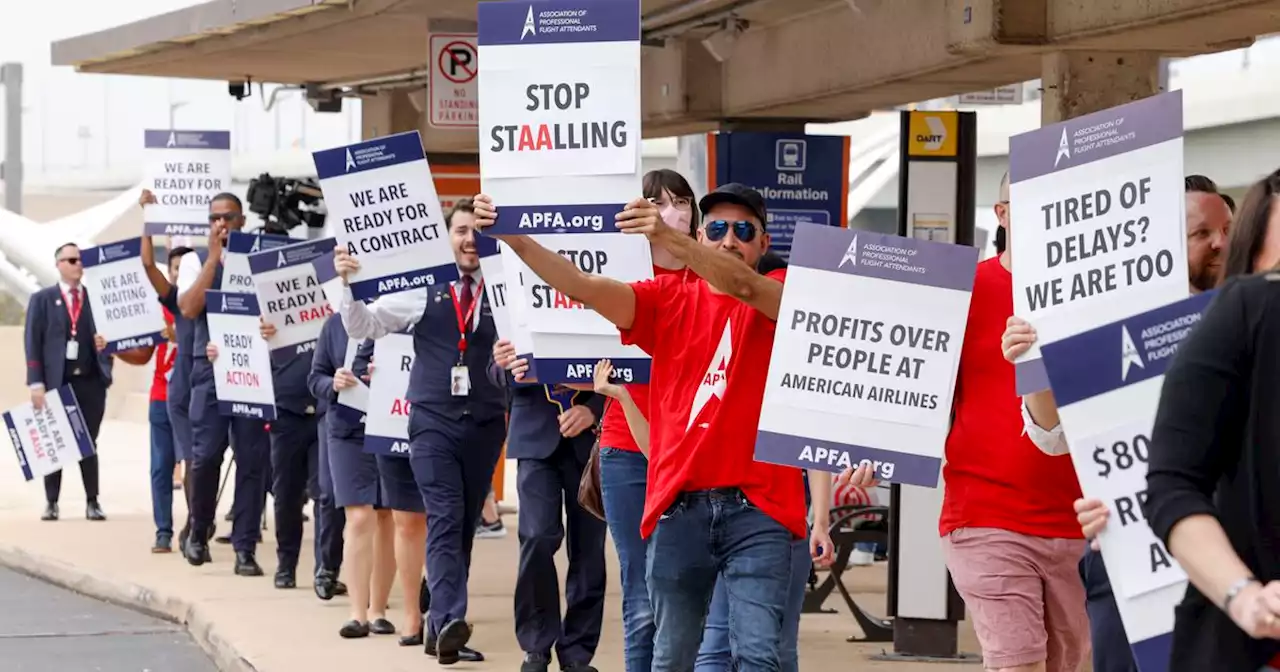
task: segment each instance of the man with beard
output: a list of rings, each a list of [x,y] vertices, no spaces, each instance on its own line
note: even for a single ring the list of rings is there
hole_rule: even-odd
[[[1185,178],[1187,252],[1189,287],[1192,294],[1210,290],[1216,285],[1221,272],[1228,229],[1232,218],[1228,202],[1218,191],[1214,182],[1203,175],[1192,175]],[[1096,540],[1091,542],[1079,564],[1079,571],[1085,587],[1093,651],[1093,669],[1097,672],[1137,672],[1103,559],[1097,549]],[[1059,421],[1056,403],[1051,391],[1045,390],[1024,397],[1023,419],[1027,434],[1040,450],[1049,455],[1065,455],[1070,452]],[[1093,541],[1105,526],[1109,511],[1105,503],[1096,499],[1088,498],[1075,501],[1075,509],[1085,537]],[[1002,340],[1002,349],[1011,363],[1035,341],[1034,329],[1021,318],[1012,317]]]
[[[477,524],[505,438],[506,393],[487,375],[497,335],[480,268],[473,230],[474,216],[469,198],[457,203],[446,220],[460,278],[449,286],[437,285],[390,295],[367,305],[355,299],[346,287],[338,309],[351,339],[375,339],[412,328],[414,355],[407,395],[411,408],[409,423],[410,453],[409,464],[427,515],[426,566],[431,598],[425,635],[425,651],[443,665],[484,660],[482,654],[466,647],[473,629],[466,619],[469,566]],[[335,254],[335,268],[345,283],[361,264],[340,245]],[[415,567],[400,563],[400,572],[414,571]]]

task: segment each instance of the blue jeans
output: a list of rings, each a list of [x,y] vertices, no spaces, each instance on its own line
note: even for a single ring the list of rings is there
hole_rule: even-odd
[[[648,672],[652,669],[655,626],[645,575],[646,567],[646,544],[640,534],[646,492],[648,460],[641,453],[602,446],[600,450],[600,469],[602,500],[608,528],[619,558],[622,593],[622,612],[624,635],[625,672]]]
[[[781,646],[784,616],[792,589],[791,568],[793,540],[790,531],[752,505],[739,490],[735,488],[684,493],[663,513],[649,541],[647,551],[647,578],[656,625],[653,672],[683,672],[694,668],[701,642],[706,617],[716,583],[723,583],[727,596],[729,622],[733,624],[734,654],[739,672],[778,672],[783,669]]]
[[[173,538],[173,476],[176,460],[175,438],[169,416],[167,401],[151,401],[149,408],[150,440],[150,462],[151,492],[153,515],[158,543],[167,543]]]
[[[781,644],[781,669],[787,672],[798,672],[798,643],[799,627],[805,592],[812,564],[807,540],[793,541],[791,560],[791,588],[784,617]],[[724,588],[724,581],[719,581],[716,585],[707,618],[705,629],[694,672],[732,672],[734,668],[732,654],[732,637],[729,624],[728,596]]]

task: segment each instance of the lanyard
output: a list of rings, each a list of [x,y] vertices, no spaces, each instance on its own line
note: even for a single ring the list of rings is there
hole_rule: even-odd
[[[466,336],[482,294],[484,283],[482,279],[473,292],[472,303],[464,315],[462,309],[459,296],[455,287],[451,286],[450,291],[454,301],[455,313],[460,334],[459,347],[460,357],[464,355],[467,347]]]
[[[83,309],[83,301],[81,300],[74,305],[66,293],[62,292],[63,299],[67,309],[70,320],[70,332],[73,339],[77,337],[77,323]],[[72,288],[72,296],[80,299],[80,288]]]

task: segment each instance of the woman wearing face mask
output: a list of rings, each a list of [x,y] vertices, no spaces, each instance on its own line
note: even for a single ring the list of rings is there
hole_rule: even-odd
[[[601,493],[609,531],[619,557],[623,600],[624,647],[627,672],[647,672],[651,669],[655,628],[645,577],[645,543],[640,534],[647,482],[648,461],[632,435],[621,405],[611,400],[605,409],[600,438],[600,465]],[[643,194],[657,204],[666,225],[694,236],[699,224],[693,190],[685,178],[673,170],[661,169],[647,173],[643,179]],[[686,278],[694,277],[665,249],[655,246],[652,250],[654,276],[682,273]],[[648,384],[632,384],[625,387],[641,411],[648,409]]]

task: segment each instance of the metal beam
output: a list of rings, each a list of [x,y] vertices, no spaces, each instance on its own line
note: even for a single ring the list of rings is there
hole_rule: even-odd
[[[0,166],[0,177],[4,182],[4,208],[16,214],[21,214],[24,172],[22,142],[23,107],[22,102],[23,68],[22,63],[5,63],[0,68],[0,81],[5,91],[5,149],[3,162]]]

